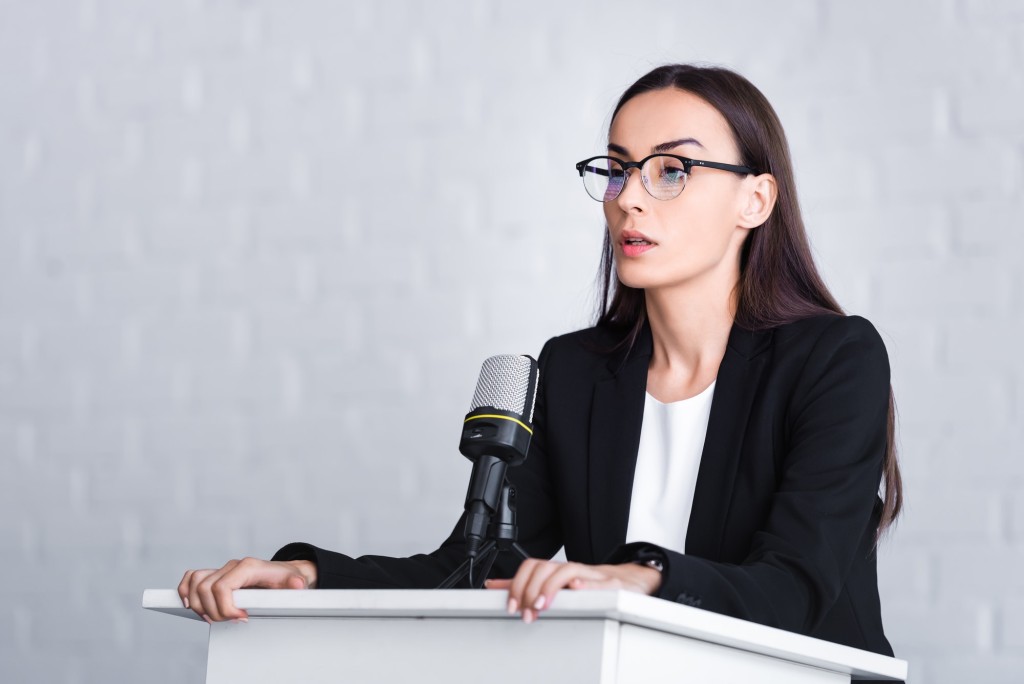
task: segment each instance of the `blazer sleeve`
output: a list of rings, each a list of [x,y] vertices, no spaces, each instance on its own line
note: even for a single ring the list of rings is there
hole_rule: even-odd
[[[791,631],[809,633],[837,600],[858,549],[871,548],[877,517],[876,503],[886,447],[889,386],[889,365],[884,343],[869,322],[859,317],[838,318],[825,329],[805,361],[787,408],[788,435],[781,473],[767,519],[755,535],[748,556],[739,564],[717,562],[644,543],[627,544],[613,551],[608,563],[658,557],[664,565],[659,597]]]
[[[275,553],[272,560],[311,560],[318,568],[317,588],[434,588],[443,582],[465,559],[465,513],[463,513],[448,538],[434,551],[402,558],[376,555],[353,557],[300,542],[288,544]],[[519,544],[533,557],[550,558],[562,547],[562,538],[544,446],[544,431],[546,419],[546,402],[544,377],[551,341],[543,347],[539,358],[540,380],[534,415],[534,431],[526,460],[522,465],[508,469],[507,478],[516,489]],[[522,561],[511,552],[502,552],[491,570],[491,576],[512,577]]]

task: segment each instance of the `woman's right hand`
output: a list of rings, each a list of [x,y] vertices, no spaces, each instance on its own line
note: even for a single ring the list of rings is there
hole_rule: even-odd
[[[232,590],[245,588],[290,589],[315,589],[317,578],[317,566],[308,560],[280,561],[266,561],[248,557],[241,560],[231,560],[219,569],[187,570],[177,588],[185,608],[190,608],[208,622],[231,620],[247,621],[248,614],[234,605]]]

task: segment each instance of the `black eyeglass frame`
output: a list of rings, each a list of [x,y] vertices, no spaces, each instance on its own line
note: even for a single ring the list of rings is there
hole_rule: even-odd
[[[630,169],[635,168],[642,170],[643,165],[652,158],[664,156],[676,159],[683,164],[683,172],[688,178],[694,166],[717,169],[747,175],[758,173],[756,169],[749,167],[695,159],[667,153],[655,153],[635,162],[629,162],[607,155],[598,155],[578,162],[575,166],[582,180],[588,164],[597,159],[609,159],[617,163],[621,166],[628,182],[628,173]],[[622,188],[614,197],[599,201],[605,202],[614,200],[621,194]],[[642,183],[649,194],[656,199],[661,199],[653,195],[645,183]],[[601,170],[596,168],[591,170],[601,176]],[[661,201],[667,201],[679,196],[679,194]],[[606,170],[603,175],[610,175]],[[592,196],[588,191],[588,196]]]

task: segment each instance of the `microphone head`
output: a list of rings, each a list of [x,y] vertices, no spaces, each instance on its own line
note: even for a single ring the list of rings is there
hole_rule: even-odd
[[[497,457],[511,465],[518,465],[525,460],[533,431],[532,424],[539,380],[539,368],[535,359],[525,355],[499,355],[488,358],[483,364],[469,412],[464,422],[459,451],[472,461],[484,455]]]
[[[516,414],[525,422],[532,423],[539,375],[539,369],[536,361],[531,356],[504,354],[490,357],[484,361],[470,407],[471,413],[485,407],[489,407]]]

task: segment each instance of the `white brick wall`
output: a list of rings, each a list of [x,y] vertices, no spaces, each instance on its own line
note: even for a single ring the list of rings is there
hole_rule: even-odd
[[[174,585],[183,571],[304,539],[353,552],[407,553],[425,549],[446,535],[460,508],[469,465],[456,452],[457,431],[483,358],[496,352],[537,352],[544,339],[587,322],[601,234],[600,208],[584,196],[571,164],[599,148],[616,95],[638,75],[665,61],[708,61],[736,67],[767,92],[788,129],[809,229],[825,275],[846,308],[874,321],[889,345],[899,408],[908,505],[905,519],[884,544],[880,570],[887,630],[917,684],[1022,681],[1024,639],[1024,364],[1017,349],[1023,313],[1024,2],[982,0],[891,2],[349,2],[39,0],[0,3],[0,659],[0,682],[202,682],[205,629],[140,610],[142,588]],[[525,171],[495,184],[492,169],[507,159]],[[393,414],[415,416],[415,429],[394,429]],[[404,188],[381,181],[387,173],[401,174]]]

